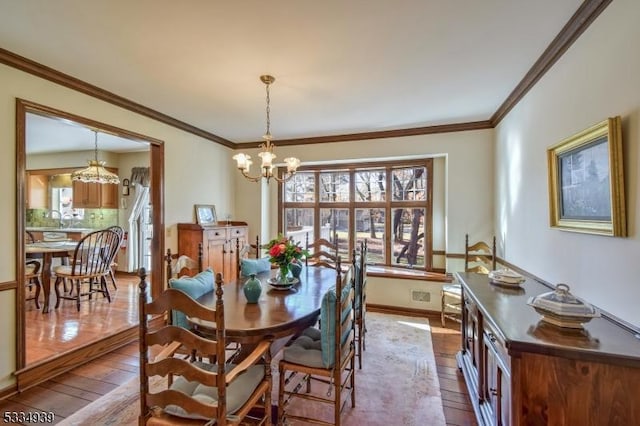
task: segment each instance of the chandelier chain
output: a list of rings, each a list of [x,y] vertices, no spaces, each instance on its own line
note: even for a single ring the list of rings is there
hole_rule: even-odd
[[[271,139],[270,126],[270,85],[268,82],[266,85],[266,132],[265,136]]]

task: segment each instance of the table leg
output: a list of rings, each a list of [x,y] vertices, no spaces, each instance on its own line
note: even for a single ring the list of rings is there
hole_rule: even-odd
[[[43,267],[41,276],[42,278],[42,285],[44,292],[44,298],[43,313],[48,313],[49,311],[50,298],[51,288],[51,273],[52,253],[48,252],[43,252]]]

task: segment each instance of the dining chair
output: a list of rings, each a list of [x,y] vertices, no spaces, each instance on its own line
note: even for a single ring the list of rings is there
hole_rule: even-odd
[[[25,285],[29,287],[30,293],[32,292],[32,287],[35,286],[35,295],[31,296],[31,294],[30,295],[26,297],[26,301],[34,300],[36,308],[40,309],[39,297],[41,290],[41,278],[40,276],[41,262],[37,260],[33,259],[28,259],[25,263]]]
[[[55,267],[53,271],[56,276],[55,286],[56,300],[56,310],[63,299],[76,301],[77,310],[80,311],[80,305],[81,297],[87,296],[90,301],[95,293],[101,293],[111,303],[111,297],[107,285],[106,277],[109,273],[111,264],[119,247],[119,237],[114,231],[107,229],[92,232],[83,237],[75,247],[73,259],[70,265],[63,265]],[[67,279],[75,288],[75,292],[69,295],[61,294],[59,285],[64,284]],[[87,284],[89,289],[85,292],[81,292],[83,284]]]
[[[317,241],[309,242],[309,235],[307,232],[306,237],[306,249],[309,254],[305,259],[305,265],[327,267],[335,269],[338,256],[339,256],[337,243],[335,244],[323,238],[319,238]]]
[[[367,268],[368,244],[366,239],[360,242],[360,246],[358,251],[354,250],[353,260],[354,270],[354,287],[355,291],[354,298],[355,337],[356,355],[358,359],[359,369],[362,369],[362,363],[363,351],[366,350],[366,343],[365,339],[367,331],[366,324],[366,312]]]
[[[167,279],[176,278],[184,276],[193,276],[202,271],[203,269],[203,248],[202,243],[198,243],[198,252],[197,261],[188,256],[176,253],[172,253],[170,248],[167,249],[167,253],[164,258],[166,263],[166,273]]]
[[[491,246],[482,241],[471,244],[469,242],[469,235],[465,234],[465,271],[487,274],[491,271],[496,269],[496,239],[494,235]],[[462,301],[462,290],[460,284],[450,284],[442,286],[441,295],[441,321],[443,328],[446,324],[446,318],[461,323]]]
[[[255,348],[238,365],[225,363],[225,350],[226,344],[222,277],[220,273],[216,274],[216,296],[215,309],[201,305],[182,291],[171,288],[165,290],[153,301],[148,302],[146,271],[142,267],[139,272],[140,386],[140,425],[199,424],[233,425],[244,424],[250,420],[260,424],[271,424],[271,397],[272,379],[270,365],[270,340],[266,338],[256,343]],[[164,322],[159,324],[153,319],[166,317],[173,310],[179,310],[185,315],[215,324],[215,336],[201,337],[190,330]],[[216,363],[210,363],[174,355],[181,346],[192,352],[216,354]],[[153,380],[154,376],[163,377],[160,384]]]
[[[308,328],[288,346],[284,347],[279,367],[278,418],[278,425],[282,425],[291,420],[296,420],[321,424],[331,424],[340,425],[343,398],[351,400],[351,406],[355,408],[355,360],[353,302],[354,293],[353,284],[354,275],[352,266],[342,273],[339,256],[337,262],[335,287],[325,293],[322,300],[320,317],[322,326],[320,329],[313,327]],[[297,399],[333,405],[333,423],[326,418],[311,418],[293,410],[291,405]],[[312,393],[312,383],[323,383]],[[313,410],[320,415],[325,410]]]
[[[117,251],[114,259],[109,266],[109,275],[113,285],[113,286],[117,291],[117,286],[115,276],[115,270],[117,270],[118,263],[117,262]],[[106,228],[115,232],[118,236],[118,249],[121,245],[124,237],[124,231],[122,227],[116,225]]]

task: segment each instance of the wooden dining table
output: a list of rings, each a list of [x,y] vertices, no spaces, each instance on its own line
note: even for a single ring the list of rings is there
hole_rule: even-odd
[[[73,253],[78,243],[77,241],[64,241],[46,242],[25,243],[25,252],[27,255],[32,254],[42,254],[41,282],[44,292],[44,302],[42,310],[43,313],[48,313],[49,309],[51,289],[51,270],[52,258],[55,256],[61,256],[65,257],[69,255],[69,252]]]
[[[225,317],[225,328],[227,340],[250,346],[267,337],[278,339],[288,338],[317,323],[320,313],[322,299],[327,290],[336,285],[336,271],[330,268],[309,266],[302,269],[299,283],[286,290],[279,290],[271,287],[267,280],[274,277],[277,271],[273,270],[256,275],[261,282],[263,290],[257,303],[247,303],[242,287],[249,277],[240,277],[223,285],[223,297]],[[194,329],[205,335],[215,333],[215,323],[207,323],[194,318],[189,318],[189,322]],[[215,290],[206,293],[196,300],[206,306],[215,307]]]

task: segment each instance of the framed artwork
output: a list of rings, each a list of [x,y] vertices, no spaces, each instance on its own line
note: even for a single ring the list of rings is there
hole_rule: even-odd
[[[212,225],[217,225],[217,218],[215,209],[215,205],[195,205],[196,220],[198,224],[203,226]]]
[[[614,236],[627,236],[626,221],[621,128],[621,117],[610,118],[556,144],[547,149],[550,216],[550,227],[571,231]]]

